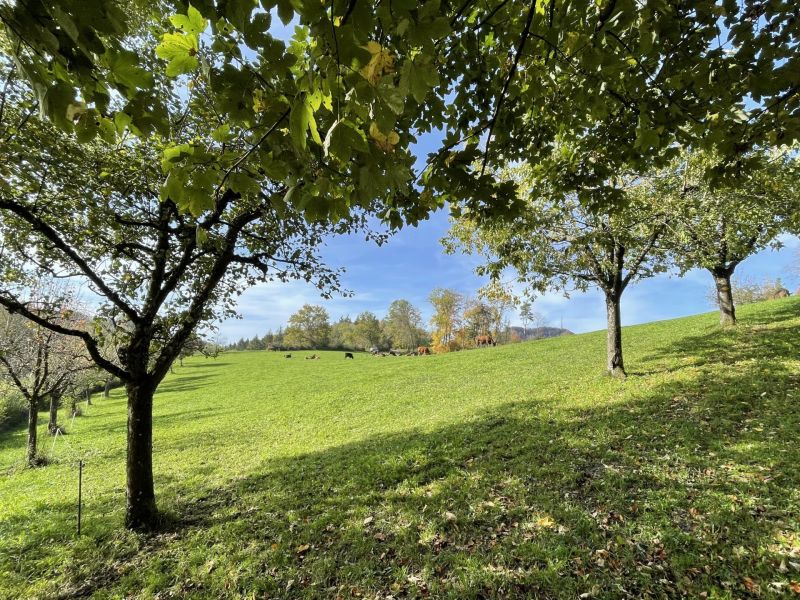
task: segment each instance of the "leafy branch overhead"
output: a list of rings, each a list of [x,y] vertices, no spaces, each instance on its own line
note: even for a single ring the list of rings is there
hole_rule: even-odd
[[[743,151],[764,144],[790,144],[800,136],[800,87],[794,15],[789,3],[699,1],[675,5],[608,0],[592,6],[555,2],[507,0],[453,2],[396,0],[313,2],[237,0],[164,3],[171,14],[97,0],[80,2],[30,0],[0,6],[4,48],[36,93],[41,111],[63,128],[76,130],[85,142],[97,135],[109,140],[127,130],[145,136],[155,132],[165,136],[189,113],[206,120],[207,133],[223,129],[213,145],[175,154],[169,143],[162,149],[173,181],[169,194],[191,179],[198,181],[187,197],[174,198],[182,210],[202,214],[212,200],[198,201],[201,194],[218,198],[226,187],[243,195],[255,193],[265,178],[283,184],[287,191],[275,204],[290,203],[312,219],[337,218],[382,198],[381,217],[393,226],[417,222],[448,199],[494,214],[510,214],[520,209],[512,181],[490,176],[506,161],[526,160],[562,173],[566,190],[579,177],[593,183],[590,202],[613,203],[607,183],[620,168],[642,169],[669,159],[675,143],[715,149],[725,170],[734,169]],[[419,135],[441,128],[445,137],[421,173],[414,172],[410,149]],[[296,25],[291,40],[278,39],[271,21],[276,15],[286,25]],[[619,150],[602,162],[595,158],[596,151],[610,145]],[[195,100],[201,95],[213,105],[208,112]],[[560,156],[550,152],[555,145],[573,149]],[[169,79],[170,94],[162,94],[165,78]]]

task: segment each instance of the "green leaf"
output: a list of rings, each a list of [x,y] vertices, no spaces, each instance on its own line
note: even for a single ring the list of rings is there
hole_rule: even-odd
[[[188,144],[181,144],[167,147],[163,150],[161,165],[163,171],[167,172],[171,170],[174,164],[181,160],[185,156],[192,155],[194,152],[194,147]]]
[[[211,136],[213,140],[221,143],[226,141],[230,139],[230,124],[226,123],[221,126],[217,128],[212,132]]]
[[[189,34],[197,35],[201,33],[206,29],[208,22],[201,14],[201,13],[190,4],[186,15],[177,14],[170,17],[170,21],[176,28],[180,29]]]
[[[160,199],[163,201],[170,200],[180,207],[183,203],[183,199],[186,180],[186,175],[184,171],[176,169],[171,171],[160,191]]]
[[[291,22],[294,16],[294,11],[291,4],[290,0],[278,0],[278,15],[282,23],[286,26]]]
[[[198,48],[198,43],[196,34],[185,35],[180,33],[165,33],[162,37],[162,42],[156,48],[156,55],[160,58],[167,60],[168,64],[166,70],[167,76],[172,77],[191,72],[197,68],[199,62],[196,56]]]
[[[341,120],[336,121],[327,134],[323,146],[326,155],[330,154],[343,161],[349,161],[354,151],[368,152],[368,144],[365,134],[348,121]]]
[[[304,93],[296,97],[291,110],[290,117],[290,134],[293,142],[296,148],[301,151],[305,150],[307,146],[306,135],[312,116],[310,107],[306,101]]]
[[[114,78],[117,82],[130,90],[129,97],[138,89],[152,87],[154,81],[152,75],[144,69],[139,66],[137,55],[131,51],[124,50],[119,52],[107,52],[108,66]]]

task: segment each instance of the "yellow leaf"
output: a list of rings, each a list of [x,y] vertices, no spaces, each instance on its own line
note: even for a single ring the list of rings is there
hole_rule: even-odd
[[[362,76],[369,81],[372,85],[376,85],[384,75],[393,72],[394,68],[394,58],[389,51],[374,41],[370,41],[365,47],[372,55],[369,62],[359,71]]]

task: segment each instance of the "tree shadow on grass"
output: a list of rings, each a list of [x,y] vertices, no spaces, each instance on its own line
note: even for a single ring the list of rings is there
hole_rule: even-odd
[[[465,422],[435,430],[383,435],[293,458],[266,460],[259,472],[242,474],[227,487],[185,488],[180,480],[158,479],[163,508],[179,516],[159,535],[99,534],[98,547],[107,548],[117,568],[90,564],[86,548],[61,565],[58,578],[68,589],[124,595],[165,591],[175,597],[394,598],[574,598],[583,593],[598,598],[735,597],[777,597],[798,574],[790,571],[800,552],[800,505],[798,371],[784,357],[797,356],[800,345],[796,327],[776,324],[767,336],[742,329],[721,350],[717,335],[691,337],[662,351],[702,357],[691,377],[634,388],[628,395],[596,405],[559,406],[534,400],[506,405]],[[49,527],[39,531],[37,515],[31,516],[30,544],[56,539],[55,550],[66,543]],[[7,531],[30,526],[20,517]],[[138,550],[116,543],[126,539]],[[8,547],[20,555],[16,541]]]
[[[172,393],[178,393],[200,389],[206,385],[206,380],[214,376],[211,374],[197,374],[199,375],[183,376],[168,379],[160,384],[157,390],[157,394]]]
[[[291,459],[266,461],[261,472],[245,476],[226,489],[188,490],[172,507],[183,519],[165,535],[178,536],[163,553],[191,558],[147,561],[141,568],[188,598],[192,593],[221,594],[223,589],[272,597],[388,597],[485,598],[575,597],[586,592],[600,598],[746,595],[756,586],[768,597],[771,583],[787,582],[778,565],[797,550],[798,505],[797,438],[800,426],[791,390],[796,389],[795,375],[774,364],[766,369],[742,369],[708,380],[656,387],[645,397],[614,405],[563,410],[560,418],[545,418],[552,406],[514,403],[465,423],[435,431],[382,436]],[[768,395],[753,394],[750,387],[766,377],[770,384]],[[138,573],[122,586],[141,580]]]

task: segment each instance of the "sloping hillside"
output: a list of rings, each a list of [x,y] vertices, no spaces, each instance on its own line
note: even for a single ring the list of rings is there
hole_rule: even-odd
[[[192,359],[165,382],[156,398],[155,465],[158,501],[169,516],[163,534],[144,536],[122,531],[126,402],[118,391],[110,400],[99,399],[55,442],[54,464],[33,471],[19,468],[24,442],[22,430],[0,435],[0,597],[193,598],[368,598],[693,597],[726,598],[791,594],[800,578],[800,300],[789,299],[741,308],[742,325],[734,331],[720,331],[715,313],[627,328],[623,331],[629,380],[620,382],[604,376],[604,332],[428,357],[374,357],[361,353],[351,362],[335,351],[314,362],[270,352],[229,353],[216,360]],[[76,462],[85,459],[84,536],[75,540]]]

